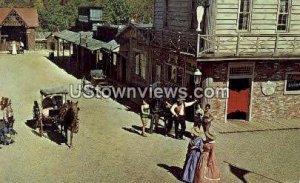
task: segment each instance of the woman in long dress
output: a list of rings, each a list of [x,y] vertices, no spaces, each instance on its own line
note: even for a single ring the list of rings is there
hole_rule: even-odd
[[[220,173],[219,169],[217,165],[215,153],[215,135],[209,131],[205,131],[206,140],[203,146],[203,151],[199,161],[198,164],[195,174],[194,183],[215,183],[220,181]]]
[[[197,165],[198,162],[201,154],[201,150],[203,145],[203,141],[201,137],[200,136],[200,129],[196,127],[194,127],[191,132],[192,136],[192,138],[188,146],[188,151],[187,151],[185,163],[183,168],[183,172],[182,181],[188,183],[193,183],[195,172]]]

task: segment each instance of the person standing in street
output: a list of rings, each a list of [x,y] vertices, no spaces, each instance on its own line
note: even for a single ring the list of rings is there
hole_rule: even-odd
[[[158,132],[158,128],[160,116],[162,111],[162,102],[160,98],[156,99],[153,99],[151,105],[151,116],[150,129],[150,133],[153,133],[153,127],[157,133]]]
[[[196,127],[200,129],[201,127],[202,125],[203,127],[203,121],[204,111],[201,107],[199,103],[197,104],[196,105],[194,116],[194,127]]]
[[[205,107],[203,118],[203,126],[204,132],[208,131],[211,126],[211,122],[213,121],[214,117],[212,115],[210,110],[211,108],[210,104],[206,104]]]
[[[186,116],[185,108],[193,105],[198,101],[196,100],[192,102],[184,102],[184,99],[180,98],[178,98],[176,103],[172,106],[170,110],[173,115],[174,115],[175,121],[175,138],[178,139],[183,139],[183,135],[185,131],[186,127],[185,120],[185,114]],[[180,123],[181,128],[180,131],[178,129]]]
[[[145,137],[146,137],[145,130],[145,129],[147,125],[149,120],[150,110],[149,104],[144,100],[143,101],[143,102],[141,106],[141,114],[140,112],[142,124],[143,125],[142,127],[142,131],[141,135]]]
[[[202,152],[203,144],[203,140],[201,136],[201,132],[199,128],[197,127],[193,127],[191,131],[191,133],[192,137],[189,143],[185,161],[183,169],[182,181],[186,183],[193,183],[196,168]]]
[[[194,183],[216,183],[220,181],[220,171],[218,166],[217,163],[215,152],[215,138],[216,140],[215,134],[210,131],[206,131],[205,134],[206,139],[203,146],[203,151],[199,160],[195,174],[194,181]]]
[[[168,100],[167,99],[164,103],[164,112],[163,117],[164,115],[165,132],[165,136],[169,135],[171,128],[172,130],[173,124],[173,119],[172,114],[170,110],[172,106]]]

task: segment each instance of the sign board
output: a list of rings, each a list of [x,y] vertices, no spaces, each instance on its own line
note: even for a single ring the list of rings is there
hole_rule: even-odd
[[[286,75],[285,90],[285,94],[300,94],[300,72],[289,72],[291,73],[287,73]]]

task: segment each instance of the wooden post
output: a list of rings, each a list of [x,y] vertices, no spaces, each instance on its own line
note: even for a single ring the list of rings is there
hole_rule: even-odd
[[[296,47],[297,37],[295,35],[293,42],[293,55],[295,53]]]
[[[59,55],[60,49],[60,39],[58,37],[57,46],[57,57],[59,61],[60,59],[59,57],[60,53]]]
[[[256,41],[256,49],[255,53],[258,53],[259,49],[259,44],[260,46],[259,40],[260,42],[260,36],[258,34]]]
[[[277,55],[278,47],[279,38],[279,34],[276,34],[276,37],[274,51],[274,55]]]
[[[64,40],[62,40],[62,52],[63,50],[62,56],[62,60],[64,63],[64,55],[65,57],[64,52],[65,52],[64,49]]]
[[[236,56],[239,56],[240,40],[240,36],[241,36],[239,32],[237,38],[236,52]]]
[[[2,41],[1,29],[2,27],[0,24],[0,45]]]
[[[200,37],[201,39],[200,35],[201,37],[200,32],[197,32],[197,51],[196,56],[197,58],[200,57],[200,39],[201,41]]]

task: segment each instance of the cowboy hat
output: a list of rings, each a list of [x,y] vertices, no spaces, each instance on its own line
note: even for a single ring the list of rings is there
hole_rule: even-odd
[[[191,134],[194,136],[199,137],[201,134],[200,128],[196,127],[193,127],[191,130]]]
[[[209,141],[214,141],[216,138],[216,136],[214,132],[208,130],[208,131],[205,132],[206,140]]]
[[[179,98],[181,97],[177,98],[177,102],[181,101],[185,101],[185,99],[183,98]]]

